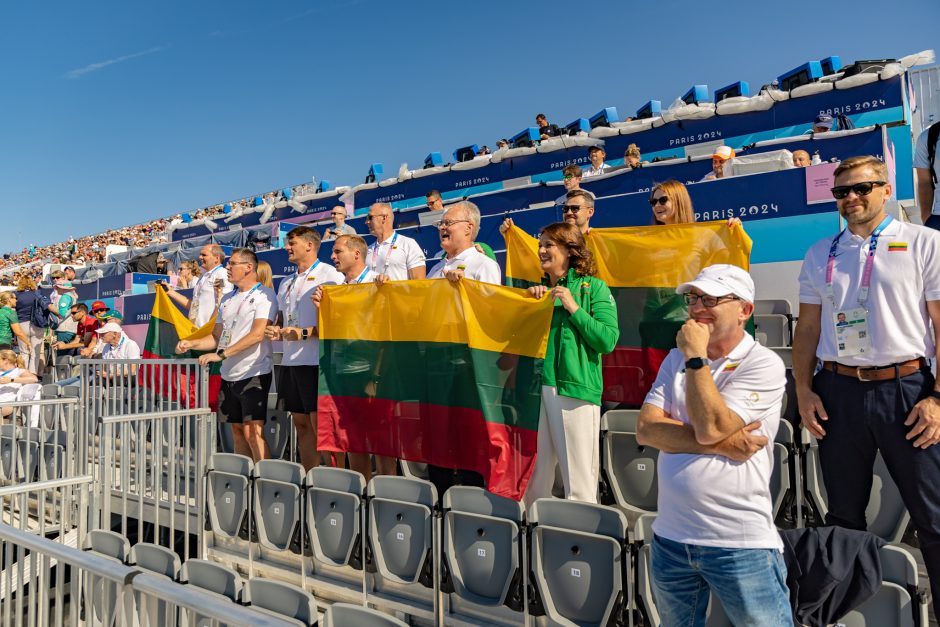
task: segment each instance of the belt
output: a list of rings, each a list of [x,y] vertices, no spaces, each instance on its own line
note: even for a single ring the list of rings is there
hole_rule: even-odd
[[[831,361],[822,362],[824,368],[840,375],[856,378],[860,381],[884,381],[909,376],[929,366],[925,358],[921,357],[904,362],[885,366],[850,366]]]

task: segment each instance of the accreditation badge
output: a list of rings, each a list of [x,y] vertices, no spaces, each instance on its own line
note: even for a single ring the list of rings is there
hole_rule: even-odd
[[[218,344],[218,348],[222,350],[226,349],[231,343],[232,332],[232,328],[228,327],[223,327],[223,331]]]
[[[869,312],[863,307],[833,312],[833,322],[838,353],[839,357],[866,355],[871,352],[871,341],[869,329]]]

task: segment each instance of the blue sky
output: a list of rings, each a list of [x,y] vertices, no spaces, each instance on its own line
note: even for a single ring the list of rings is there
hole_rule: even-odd
[[[306,181],[315,176],[337,185],[361,183],[371,162],[384,162],[387,177],[404,162],[417,167],[431,150],[447,153],[469,143],[489,144],[529,126],[538,111],[560,124],[614,105],[625,116],[652,97],[669,103],[694,83],[707,83],[712,89],[740,79],[757,86],[804,61],[837,54],[844,59],[895,57],[939,46],[940,1],[932,0],[859,1],[839,6],[795,0],[772,3],[737,0],[580,3],[551,1],[402,2],[273,0],[268,2],[5,2],[0,9],[3,94],[0,104],[0,187],[6,206],[0,253],[31,243],[42,245]]]

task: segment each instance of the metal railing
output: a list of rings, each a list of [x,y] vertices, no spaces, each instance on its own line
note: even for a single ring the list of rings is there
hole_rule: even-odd
[[[0,627],[51,625],[99,625],[118,626],[195,624],[195,619],[239,627],[289,627],[297,623],[237,604],[221,596],[119,562],[106,556],[80,550],[0,523],[0,539],[4,550],[3,592],[0,596]]]
[[[148,535],[153,542],[172,548],[181,542],[183,554],[189,556],[199,554],[198,538],[204,523],[204,488],[201,479],[209,456],[215,448],[215,417],[208,405],[208,371],[195,360],[79,360],[81,371],[81,399],[96,425],[94,453],[95,507],[96,527],[118,531],[125,536],[131,533],[141,540]]]

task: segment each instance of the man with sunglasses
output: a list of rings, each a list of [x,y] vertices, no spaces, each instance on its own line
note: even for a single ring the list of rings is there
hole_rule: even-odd
[[[872,156],[846,158],[835,170],[832,193],[848,228],[815,244],[807,251],[800,276],[800,314],[793,345],[793,369],[801,423],[819,440],[819,456],[828,497],[826,524],[865,530],[865,511],[870,497],[874,457],[880,451],[915,525],[931,585],[935,611],[940,611],[940,446],[940,393],[927,361],[937,357],[940,315],[940,232],[892,219],[884,209],[892,191],[886,164]],[[839,325],[838,313],[844,311],[846,324]]]
[[[330,214],[334,224],[333,226],[326,229],[324,234],[323,241],[332,241],[342,235],[352,235],[356,234],[355,229],[344,222],[347,215],[345,206],[340,205],[333,208]]]
[[[414,239],[400,234],[394,230],[394,219],[391,206],[386,203],[375,203],[370,208],[365,221],[371,233],[377,240],[368,247],[366,265],[376,276],[375,283],[380,284],[392,280],[424,279],[426,275],[425,253]]]
[[[58,342],[54,345],[60,355],[73,355],[78,354],[82,357],[90,357],[94,355],[97,342],[97,334],[95,333],[100,326],[99,322],[95,317],[88,314],[88,307],[83,303],[79,303],[72,306],[70,310],[70,316],[76,327],[75,337],[69,342]]]
[[[774,524],[769,481],[773,465],[773,439],[779,424],[786,379],[784,363],[773,351],[756,343],[744,328],[754,309],[755,286],[748,272],[734,265],[718,264],[704,268],[694,280],[678,287],[677,293],[685,295],[690,317],[677,334],[677,346],[666,357],[638,417],[637,442],[660,449],[658,475],[658,513],[653,529],[651,575],[663,625],[704,624],[710,590],[719,598],[732,623],[739,625],[792,625],[781,539]]]
[[[556,199],[555,204],[560,207],[566,204],[567,197],[568,192],[582,189],[580,186],[583,176],[583,172],[581,168],[574,164],[570,164],[563,169],[563,182],[566,192]],[[590,192],[587,192],[593,199],[594,195]]]
[[[578,189],[567,192],[565,203],[562,207],[562,216],[564,221],[573,224],[578,227],[582,234],[586,236],[590,230],[590,220],[594,213],[594,205],[595,201],[593,195],[585,190]]]

